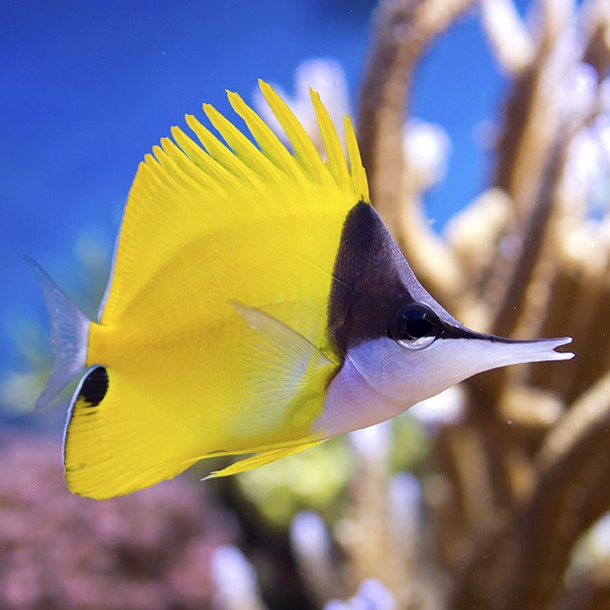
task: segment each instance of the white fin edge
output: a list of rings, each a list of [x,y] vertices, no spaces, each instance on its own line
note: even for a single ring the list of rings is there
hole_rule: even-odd
[[[53,367],[45,386],[36,403],[36,409],[48,406],[70,382],[86,368],[87,345],[90,321],[38,264],[30,258],[26,259],[32,267],[42,290],[48,316],[51,345],[54,360]]]

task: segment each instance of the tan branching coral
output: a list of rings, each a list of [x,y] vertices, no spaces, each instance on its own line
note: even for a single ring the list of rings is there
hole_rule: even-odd
[[[446,241],[440,243],[425,221],[421,193],[411,187],[409,160],[402,157],[399,126],[404,123],[412,70],[422,49],[439,30],[425,27],[409,39],[425,11],[435,12],[435,2],[381,2],[370,73],[361,96],[367,102],[361,109],[363,156],[369,163],[374,199],[422,281],[461,319],[480,328],[511,336],[573,336],[577,359],[564,366],[537,364],[494,372],[468,380],[466,387],[467,412],[462,422],[444,426],[436,438],[437,461],[443,476],[442,492],[430,496],[439,552],[452,581],[447,605],[455,610],[485,608],[594,608],[608,591],[607,571],[597,570],[580,579],[578,596],[563,581],[576,540],[610,508],[610,495],[605,481],[610,463],[609,425],[610,405],[610,299],[608,194],[597,194],[610,179],[608,69],[610,65],[609,2],[590,0],[583,3],[532,1],[528,24],[522,21],[510,0],[482,0],[482,23],[499,66],[513,78],[496,147],[496,172],[491,188],[450,222]],[[455,14],[469,4],[450,3]],[[399,24],[402,35],[387,36]]]
[[[446,252],[443,244],[426,226],[426,220],[421,208],[418,187],[421,183],[404,153],[403,131],[414,71],[418,61],[434,39],[448,27],[461,13],[474,4],[474,0],[386,0],[380,3],[375,19],[373,43],[365,73],[359,101],[358,134],[363,160],[370,181],[371,197],[385,222],[410,261],[417,262],[421,279],[425,282],[429,274],[422,250],[429,253],[440,263],[435,270],[444,269],[442,295],[461,280],[458,270]],[[410,238],[417,234],[416,241]]]

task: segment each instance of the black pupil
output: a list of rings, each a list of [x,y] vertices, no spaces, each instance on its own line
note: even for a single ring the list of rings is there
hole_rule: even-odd
[[[435,313],[426,306],[420,303],[411,303],[397,312],[390,326],[390,334],[395,340],[402,341],[406,340],[411,341],[415,341],[422,338],[429,337],[437,338],[440,328],[439,321]]]
[[[425,312],[409,312],[404,320],[404,327],[406,332],[406,336],[415,339],[427,336],[434,333],[435,325],[428,319]]]

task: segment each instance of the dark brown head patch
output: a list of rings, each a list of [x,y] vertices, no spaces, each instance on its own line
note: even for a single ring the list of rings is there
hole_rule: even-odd
[[[360,201],[349,213],[344,224],[333,275],[328,314],[328,335],[341,355],[345,355],[349,347],[357,344],[366,339],[377,338],[387,334],[390,321],[394,313],[400,306],[413,300],[399,274],[397,265],[402,257],[378,214],[371,205]]]

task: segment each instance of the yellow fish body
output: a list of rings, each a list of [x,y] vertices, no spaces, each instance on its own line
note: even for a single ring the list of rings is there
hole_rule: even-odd
[[[73,377],[88,368],[74,396],[66,426],[64,460],[67,485],[78,494],[100,499],[127,493],[175,476],[203,457],[255,454],[211,476],[234,474],[300,451],[338,434],[387,419],[423,399],[479,371],[517,362],[568,358],[572,355],[553,351],[568,339],[516,343],[476,333],[460,325],[421,287],[370,204],[366,178],[352,126],[346,116],[347,159],[327,112],[314,91],[311,97],[326,150],[324,160],[290,110],[268,84],[260,83],[261,90],[291,144],[291,153],[260,118],[237,94],[228,93],[229,102],[253,135],[254,143],[210,105],[203,108],[226,145],[193,117],[186,118],[199,143],[177,128],[141,163],[129,195],[116,248],[113,269],[98,323],[89,322],[42,270],[37,269],[49,311],[55,365],[38,405],[48,404]]]

